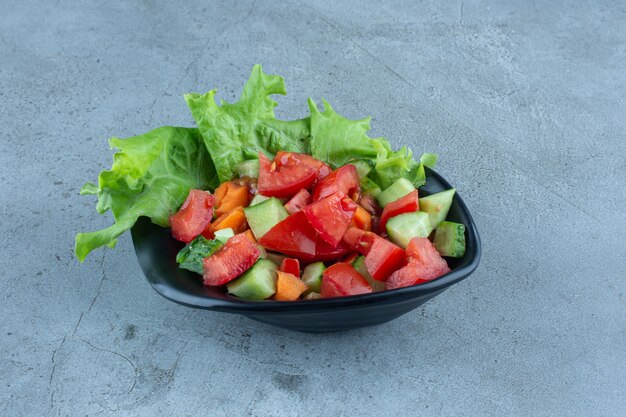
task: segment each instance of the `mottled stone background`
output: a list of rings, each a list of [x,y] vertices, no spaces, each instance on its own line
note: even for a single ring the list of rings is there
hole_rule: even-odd
[[[623,416],[626,409],[626,9],[624,1],[446,2],[240,2],[232,3],[105,1],[3,2],[0,14],[0,301],[0,414],[4,416],[239,416],[351,416],[410,415]],[[394,145],[440,153],[439,171],[456,186],[473,213],[483,239],[483,261],[475,274],[415,311],[385,325],[336,334],[300,334],[263,325],[239,316],[187,309],[161,298],[146,283],[136,261],[129,234],[122,237],[116,249],[95,251],[82,266],[73,258],[74,233],[106,226],[111,218],[96,215],[94,198],[77,196],[81,185],[112,163],[106,138],[131,136],[164,124],[193,124],[181,94],[218,87],[222,98],[235,99],[254,62],[285,77],[290,95],[280,99],[279,116],[294,117],[306,114],[306,97],[327,98],[339,112],[354,118],[372,114],[373,134],[388,136]]]

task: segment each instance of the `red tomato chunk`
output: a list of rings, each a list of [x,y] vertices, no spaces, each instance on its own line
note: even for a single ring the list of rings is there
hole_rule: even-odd
[[[352,248],[365,256],[365,264],[366,268],[372,277],[379,281],[386,281],[391,274],[405,263],[405,251],[396,245],[372,232],[368,232],[351,226],[345,234],[343,239],[346,244]]]
[[[407,213],[414,212],[419,210],[418,190],[415,190],[410,193],[386,205],[380,218],[379,229],[382,234],[385,230],[386,224],[388,219],[397,215]]]
[[[433,280],[451,271],[446,262],[437,251],[432,243],[426,238],[416,238],[412,239],[407,248],[408,265],[394,272],[389,278],[386,289],[393,289],[420,284]]]
[[[295,213],[301,210],[306,206],[312,202],[312,198],[310,193],[305,189],[301,189],[298,193],[293,196],[284,206],[288,213],[291,214]]]
[[[357,208],[357,204],[349,198],[343,192],[339,191],[306,207],[302,210],[313,227],[319,234],[321,238],[333,247],[337,246],[348,228]]]
[[[283,272],[291,274],[297,277],[301,276],[300,275],[300,264],[298,260],[299,259],[291,258],[285,258],[282,262],[280,269]]]
[[[187,198],[177,213],[169,217],[172,236],[178,240],[188,243],[205,230],[210,223],[213,215],[213,207],[215,203],[215,197],[206,191],[191,189]]]
[[[303,158],[302,154],[282,152],[279,158],[278,154],[272,163],[263,153],[259,153],[259,167],[258,192],[266,196],[281,197],[290,197],[294,195],[301,189],[310,187],[317,178],[318,174],[318,167],[310,162],[311,157]]]
[[[301,211],[289,216],[277,224],[259,239],[259,243],[267,249],[273,251],[297,258],[305,262],[333,260],[337,259],[348,253],[351,249],[341,241],[335,248],[320,238],[315,230],[309,223],[305,214]]]
[[[362,275],[356,271],[352,265],[340,262],[331,266],[325,270],[322,277],[321,292],[321,297],[325,298],[332,297],[338,297],[362,294],[371,293],[373,288]]]
[[[339,168],[332,172],[315,186],[313,194],[313,201],[317,201],[333,194],[338,191],[341,191],[355,201],[359,200],[360,194],[360,181],[358,172],[355,166],[350,163]]]
[[[212,255],[203,259],[203,277],[205,285],[217,286],[225,284],[237,277],[250,268],[258,259],[261,253],[255,244],[243,233],[230,238],[225,245]]]

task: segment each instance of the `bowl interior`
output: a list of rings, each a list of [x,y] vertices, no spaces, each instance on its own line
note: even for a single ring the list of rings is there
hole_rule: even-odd
[[[446,258],[452,271],[436,280],[420,285],[396,290],[350,297],[295,302],[261,301],[245,301],[229,295],[219,288],[204,286],[199,276],[192,272],[178,268],[175,260],[177,252],[185,245],[172,238],[168,229],[152,224],[148,218],[140,218],[131,231],[135,250],[141,267],[147,279],[156,291],[168,299],[187,306],[229,312],[238,312],[251,316],[256,319],[278,325],[290,314],[295,315],[291,321],[302,327],[302,320],[298,319],[297,314],[306,314],[307,322],[311,322],[311,314],[326,314],[333,310],[336,317],[340,310],[351,311],[358,309],[362,313],[375,307],[385,307],[387,313],[395,311],[396,315],[385,320],[389,320],[410,310],[472,273],[477,266],[480,258],[480,241],[475,225],[467,208],[457,192],[448,216],[449,220],[466,224],[466,252],[463,258]],[[427,168],[427,184],[420,188],[420,195],[424,196],[451,188],[450,184],[435,172]],[[336,318],[331,315],[323,318],[329,327],[337,327]],[[397,309],[389,308],[390,304],[397,304]],[[380,311],[372,311],[372,314],[382,315]],[[371,317],[371,321],[376,321],[381,317]],[[350,315],[350,323],[354,322],[354,316]],[[307,330],[306,326],[297,330]],[[282,319],[276,315],[283,315]],[[288,325],[284,327],[296,328]]]

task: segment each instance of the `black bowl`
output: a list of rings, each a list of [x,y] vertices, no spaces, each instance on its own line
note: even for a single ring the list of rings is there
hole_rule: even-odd
[[[131,231],[137,257],[144,274],[154,289],[165,298],[186,306],[223,312],[243,314],[249,318],[281,327],[300,331],[315,332],[337,331],[380,324],[391,320],[414,309],[468,276],[477,268],[481,254],[481,245],[477,229],[467,208],[457,192],[448,216],[449,220],[466,224],[466,252],[463,258],[455,259],[447,258],[451,272],[433,281],[420,285],[358,296],[292,302],[266,301],[247,301],[230,296],[218,288],[207,287],[203,285],[199,276],[191,272],[178,268],[174,258],[183,245],[171,237],[169,230],[152,224],[148,218],[140,218]],[[427,184],[420,188],[420,195],[426,195],[452,188],[449,183],[434,171],[427,169]]]

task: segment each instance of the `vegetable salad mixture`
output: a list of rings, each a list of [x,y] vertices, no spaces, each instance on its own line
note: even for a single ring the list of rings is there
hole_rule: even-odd
[[[99,173],[98,184],[86,183],[80,193],[98,195],[97,211],[101,214],[111,209],[116,223],[106,229],[76,235],[76,255],[82,262],[92,250],[105,245],[113,247],[118,236],[133,226],[139,216],[147,216],[157,225],[171,228],[172,237],[187,244],[175,258],[180,267],[202,275],[204,285],[223,286],[231,295],[250,300],[272,299],[286,301],[355,295],[416,285],[436,279],[450,271],[444,257],[463,257],[465,250],[465,226],[446,220],[455,193],[454,189],[422,197],[417,189],[426,183],[425,167],[432,167],[438,158],[433,154],[424,154],[417,162],[406,147],[394,152],[386,139],[368,137],[369,118],[355,121],[339,116],[325,100],[323,111],[309,98],[309,117],[287,121],[277,119],[274,114],[276,103],[269,96],[285,93],[284,79],[278,75],[266,75],[256,64],[238,102],[216,104],[214,89],[205,94],[186,94],[185,99],[199,128],[162,127],[128,139],[111,138],[110,144],[117,149],[112,168]]]

